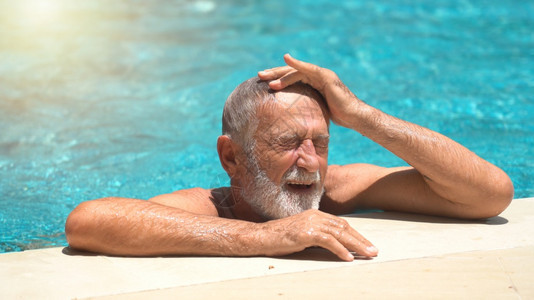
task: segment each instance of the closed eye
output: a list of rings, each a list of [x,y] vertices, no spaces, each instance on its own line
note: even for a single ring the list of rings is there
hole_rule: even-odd
[[[297,149],[300,144],[300,139],[296,136],[281,136],[273,141],[274,143],[275,144],[284,149]]]
[[[313,140],[314,147],[323,149],[328,148],[329,142],[329,137],[318,137]]]

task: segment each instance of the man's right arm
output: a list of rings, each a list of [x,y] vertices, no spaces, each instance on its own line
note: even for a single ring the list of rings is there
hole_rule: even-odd
[[[72,248],[114,255],[139,256],[173,255],[180,254],[213,255],[254,255],[259,253],[250,252],[251,247],[247,242],[253,243],[253,237],[246,236],[252,226],[247,222],[223,219],[215,216],[192,213],[181,209],[143,200],[120,198],[104,198],[81,203],[69,216],[66,223],[66,233],[69,244]],[[242,232],[239,243],[234,243],[235,236],[230,236],[234,232]]]
[[[349,251],[354,251],[361,255],[376,256],[377,252],[371,244],[350,226],[344,219],[315,210],[309,210],[303,213],[286,218],[262,223],[256,223],[239,220],[220,218],[208,210],[203,214],[161,204],[149,201],[123,198],[104,198],[81,203],[69,216],[66,223],[67,240],[72,248],[94,252],[116,255],[137,256],[183,255],[236,256],[278,256],[298,252],[312,246],[318,246],[329,250],[345,261],[351,261],[353,258]]]

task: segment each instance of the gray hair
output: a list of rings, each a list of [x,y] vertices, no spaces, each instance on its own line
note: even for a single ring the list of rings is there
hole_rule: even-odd
[[[262,80],[257,77],[253,77],[238,85],[235,89],[228,97],[224,106],[222,120],[222,134],[230,137],[235,142],[249,151],[254,145],[254,140],[251,138],[256,129],[258,124],[257,111],[260,106],[270,101],[277,102],[274,95],[275,91],[269,88],[268,82]],[[325,106],[321,94],[307,84],[297,83],[291,86],[298,88],[303,94],[311,96],[313,94],[317,95],[322,101],[321,107]]]
[[[236,87],[227,99],[223,109],[222,124],[222,134],[228,136],[242,147],[249,148],[252,141],[251,137],[255,130],[258,124],[256,116],[256,112],[259,106],[269,100],[275,101],[273,92],[269,87],[267,82],[261,80],[256,76],[245,81]]]

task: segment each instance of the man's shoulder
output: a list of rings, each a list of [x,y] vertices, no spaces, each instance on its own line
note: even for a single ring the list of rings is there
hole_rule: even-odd
[[[350,213],[361,206],[362,195],[379,179],[387,168],[369,164],[357,163],[358,164],[340,165],[329,165],[326,175],[324,185],[325,193],[321,202],[321,209],[331,213],[338,214]]]
[[[217,210],[213,202],[213,189],[206,189],[198,187],[185,189],[166,194],[159,195],[149,199],[149,201],[163,205],[180,209],[193,213],[208,215],[218,216]]]
[[[325,182],[327,180],[336,182],[343,181],[347,179],[353,179],[356,177],[363,179],[376,177],[376,175],[386,169],[382,167],[375,165],[363,163],[353,163],[355,164],[339,165],[334,164],[328,166]]]

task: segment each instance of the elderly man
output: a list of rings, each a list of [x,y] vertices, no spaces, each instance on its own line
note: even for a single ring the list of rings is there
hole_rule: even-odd
[[[120,198],[106,198],[81,203],[70,215],[66,223],[67,240],[72,248],[116,255],[140,256],[165,255],[275,256],[293,253],[315,245],[327,249],[344,261],[354,260],[353,252],[369,257],[377,256],[378,250],[343,219],[335,216],[363,208],[372,208],[469,219],[485,218],[497,215],[505,209],[513,198],[513,186],[508,176],[501,170],[445,136],[386,114],[364,103],[348,90],[334,72],[285,55],[286,66],[266,70],[237,87],[225,104],[223,115],[223,134],[216,143],[221,165],[231,178],[231,186],[209,190],[195,188],[157,196],[148,201]],[[365,164],[339,166],[327,165],[330,119],[337,124],[354,130],[378,143],[407,162],[411,167],[386,168]]]

